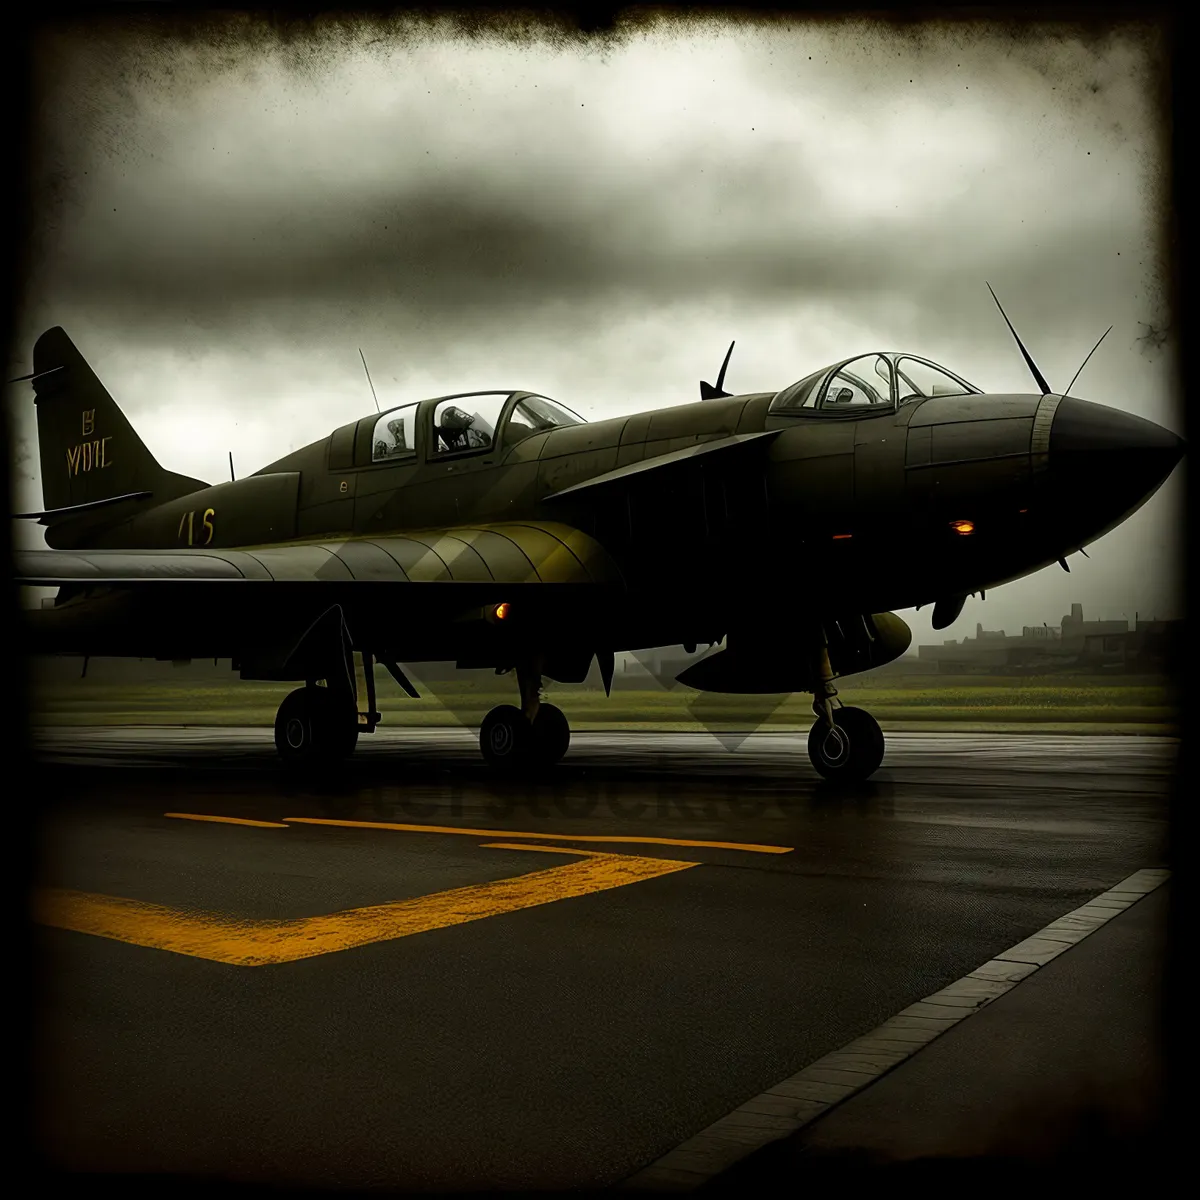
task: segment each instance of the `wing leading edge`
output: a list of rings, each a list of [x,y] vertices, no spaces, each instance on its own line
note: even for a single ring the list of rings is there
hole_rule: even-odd
[[[615,584],[622,581],[617,566],[599,543],[575,528],[563,524],[514,522],[472,526],[376,538],[335,540],[247,549],[130,550],[49,550],[16,553],[16,583],[31,586],[132,586],[180,583],[336,583]]]

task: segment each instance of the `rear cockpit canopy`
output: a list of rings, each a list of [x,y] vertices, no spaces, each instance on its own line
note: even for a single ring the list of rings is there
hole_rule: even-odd
[[[437,399],[432,412],[433,438],[430,456],[512,445],[536,433],[571,425],[586,423],[582,417],[556,402],[538,394],[505,391],[458,394]],[[416,454],[418,443],[417,411],[424,402],[416,401],[384,413],[375,419],[370,441],[372,463],[405,458]]]
[[[813,412],[836,413],[893,410],[901,404],[934,396],[981,394],[981,390],[945,368],[920,357],[900,352],[872,352],[826,367],[778,392],[771,402],[770,412]]]

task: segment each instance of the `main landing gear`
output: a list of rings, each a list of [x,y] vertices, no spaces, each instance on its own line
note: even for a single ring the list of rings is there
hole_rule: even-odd
[[[290,693],[281,704],[277,713],[274,732],[276,749],[287,766],[319,765],[341,761],[350,755],[357,745],[359,725],[356,697],[346,689],[327,686],[317,686],[315,682]]]
[[[502,705],[493,708],[484,719],[480,731],[480,748],[484,758],[492,766],[508,769],[551,766],[565,755],[571,741],[568,720],[559,708],[540,699],[542,687],[541,660],[536,658],[518,665],[516,669],[522,706]]]
[[[282,702],[277,713],[274,730],[276,748],[286,767],[300,769],[327,766],[342,762],[355,751],[360,732],[373,733],[382,719],[377,709],[374,679],[375,656],[364,650],[361,657],[367,704],[366,712],[359,710],[360,689],[351,654],[347,653],[342,669],[334,669],[321,686],[316,679],[309,679],[306,686],[292,691]],[[409,693],[416,692],[394,663],[384,663]]]
[[[883,733],[877,721],[866,710],[841,705],[832,681],[834,676],[830,663],[827,643],[822,635],[814,660],[816,681],[814,691],[813,710],[817,718],[809,731],[808,752],[813,766],[824,778],[832,780],[861,781],[873,774],[882,762],[885,746]]]

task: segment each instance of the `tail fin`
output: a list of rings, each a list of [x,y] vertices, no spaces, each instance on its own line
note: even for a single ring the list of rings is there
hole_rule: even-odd
[[[37,416],[43,498],[47,511],[42,522],[49,525],[61,509],[64,520],[76,516],[81,505],[99,508],[103,502],[126,498],[156,505],[207,486],[204,482],[163,470],[62,328],[55,327],[42,334],[35,343],[33,383]],[[128,517],[127,504],[115,504],[105,508],[106,515]]]

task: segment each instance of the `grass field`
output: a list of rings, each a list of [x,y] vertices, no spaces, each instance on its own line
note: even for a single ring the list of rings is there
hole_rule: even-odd
[[[1175,733],[1178,713],[1167,684],[1156,680],[1055,676],[1039,678],[977,677],[947,681],[930,676],[839,682],[842,702],[867,708],[886,727],[1065,729]],[[31,721],[36,725],[210,725],[271,726],[278,703],[295,685],[241,682],[234,678],[188,679],[182,672],[154,682],[120,682],[87,678],[36,682],[32,690]],[[810,695],[750,697],[699,694],[683,688],[615,688],[612,696],[580,687],[550,685],[547,695],[567,713],[574,729],[797,729],[811,724]],[[488,709],[499,703],[514,703],[516,688],[512,679],[485,676],[424,685],[413,672],[421,700],[408,699],[389,680],[380,685],[379,706],[388,726],[477,726]]]

